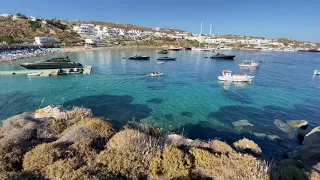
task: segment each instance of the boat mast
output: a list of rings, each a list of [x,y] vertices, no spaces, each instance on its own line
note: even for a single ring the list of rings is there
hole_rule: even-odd
[[[201,24],[201,28],[199,36],[199,49],[201,44],[201,40],[202,28],[202,21]]]
[[[212,30],[212,24],[210,24],[210,36],[211,38]]]

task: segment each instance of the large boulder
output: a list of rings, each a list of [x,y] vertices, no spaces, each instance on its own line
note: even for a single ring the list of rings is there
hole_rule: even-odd
[[[281,131],[287,135],[288,137],[294,139],[292,138],[296,137],[296,129],[292,128],[289,124],[286,123],[281,120],[277,119],[274,120],[274,125]]]
[[[52,117],[56,119],[58,119],[63,117],[67,114],[66,113],[61,107],[49,105],[49,106],[46,107],[41,109],[36,110],[34,117],[38,119],[39,118],[48,118]]]
[[[303,144],[306,145],[310,145],[319,144],[320,146],[320,126],[317,127],[313,129],[312,130],[312,131],[307,134],[306,135],[304,138]]]
[[[292,128],[296,128],[307,129],[308,125],[308,122],[305,120],[291,120],[287,121],[287,124],[291,126]]]

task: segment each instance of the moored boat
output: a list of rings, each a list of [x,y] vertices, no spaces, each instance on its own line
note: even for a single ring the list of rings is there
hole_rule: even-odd
[[[151,76],[155,77],[158,76],[162,76],[164,74],[161,72],[153,72],[152,71]]]
[[[174,51],[179,51],[183,48],[181,47],[171,47],[167,50]]]
[[[185,47],[185,50],[192,50],[192,48],[190,47]]]
[[[157,58],[157,60],[176,60],[178,58],[174,57],[161,57]]]
[[[157,62],[157,64],[164,64],[164,62]]]
[[[315,75],[320,75],[320,70],[314,70],[314,75],[317,76]]]
[[[137,55],[129,57],[129,60],[150,60],[150,57],[148,56],[140,56]]]
[[[167,54],[168,52],[168,50],[162,50],[158,51],[158,54]]]
[[[71,62],[68,57],[64,58],[53,58],[42,62],[26,63],[21,64],[22,67],[29,69],[56,69],[73,68],[83,68],[83,66],[81,63],[75,62]]]
[[[209,58],[216,59],[231,60],[233,60],[235,56],[236,55],[228,55],[217,53],[219,54],[217,54],[214,56],[213,56]]]
[[[257,67],[261,64],[259,63],[257,63],[253,60],[243,60],[242,63],[241,63],[237,66],[242,67]]]
[[[43,73],[39,72],[36,72],[32,73],[28,73],[27,76],[39,76]]]
[[[253,80],[254,76],[250,76],[246,74],[237,74],[233,75],[232,72],[233,71],[227,70],[223,70],[221,76],[218,76],[218,80],[223,81],[240,82],[251,82]]]

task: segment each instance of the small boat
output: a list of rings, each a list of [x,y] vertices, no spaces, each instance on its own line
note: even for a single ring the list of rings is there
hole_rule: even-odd
[[[55,69],[72,68],[83,68],[83,66],[81,63],[75,62],[71,62],[68,57],[64,58],[53,58],[42,62],[26,63],[21,64],[21,66],[27,69]]]
[[[164,62],[157,62],[157,64],[164,64]]]
[[[133,56],[129,57],[129,60],[150,60],[150,57],[148,56],[141,56],[135,55],[137,56]]]
[[[157,58],[157,60],[176,60],[178,58],[172,57],[161,57]]]
[[[162,50],[158,51],[158,54],[167,54],[168,52],[168,50]]]
[[[28,73],[27,76],[39,76],[43,73],[39,72],[36,72],[32,73]]]
[[[151,76],[155,77],[158,76],[162,76],[164,74],[161,72],[153,72],[152,71]]]
[[[240,74],[232,75],[232,71],[228,70],[223,70],[221,76],[218,76],[218,80],[223,81],[240,82],[251,82],[253,80],[254,76],[249,76],[246,74]]]
[[[171,47],[167,50],[174,51],[179,51],[183,48],[179,47]]]
[[[219,54],[217,54],[214,56],[213,56],[209,58],[216,59],[220,59],[229,60],[233,60],[235,56],[236,55],[226,55],[218,53]]]
[[[314,74],[315,76],[320,75],[320,70],[314,70]]]
[[[192,50],[192,48],[190,47],[185,47],[185,50]]]
[[[259,63],[257,63],[253,60],[243,60],[242,63],[239,64],[239,67],[257,67],[261,64]]]

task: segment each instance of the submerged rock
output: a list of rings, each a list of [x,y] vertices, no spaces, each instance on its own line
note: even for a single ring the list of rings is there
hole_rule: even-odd
[[[236,121],[231,124],[235,127],[248,126],[254,126],[250,123],[249,122],[248,120],[238,120],[240,121]]]
[[[319,126],[315,128],[310,132],[304,137],[303,144],[308,145],[319,144],[320,146],[320,126]]]
[[[291,126],[292,128],[296,128],[307,129],[308,125],[308,122],[305,120],[291,120],[287,121],[287,124]]]
[[[253,133],[254,136],[259,137],[266,137],[268,136],[264,133]]]
[[[282,139],[278,136],[276,135],[267,135],[267,138],[274,141],[278,141]]]
[[[274,122],[275,126],[280,130],[285,133],[290,137],[288,138],[293,138],[295,137],[295,133],[296,129],[294,129],[286,123],[278,119],[275,119]]]
[[[41,109],[36,110],[34,117],[38,119],[39,118],[48,118],[52,117],[56,119],[58,119],[64,117],[66,113],[61,107],[49,105],[49,106],[46,107]]]

